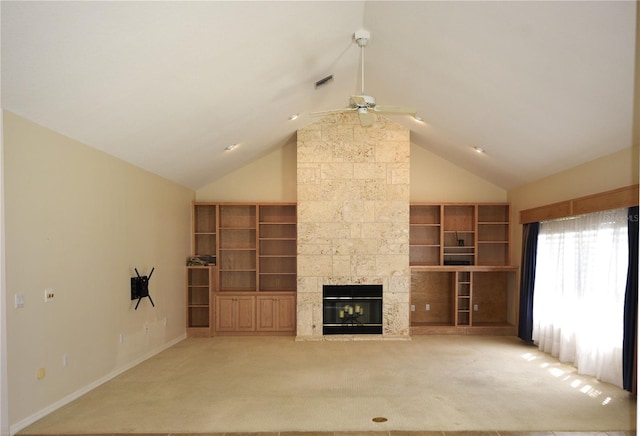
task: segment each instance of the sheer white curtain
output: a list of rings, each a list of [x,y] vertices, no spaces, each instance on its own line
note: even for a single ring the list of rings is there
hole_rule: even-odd
[[[541,223],[538,241],[536,275],[533,308],[533,339],[540,349],[557,357],[564,362],[572,362],[581,374],[592,375],[599,379],[622,387],[622,349],[624,300],[628,262],[627,209],[617,209],[609,211],[593,213],[572,218]]]

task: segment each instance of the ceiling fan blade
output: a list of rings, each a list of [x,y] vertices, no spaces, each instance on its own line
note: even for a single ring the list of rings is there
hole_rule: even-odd
[[[351,112],[352,111],[357,110],[357,108],[345,107],[347,108],[328,110],[315,112],[311,112],[310,115],[315,116],[319,116],[337,113]]]
[[[368,127],[374,124],[375,119],[374,115],[367,110],[362,110],[361,108],[358,112],[359,117],[361,126],[364,127]]]
[[[373,110],[377,112],[383,113],[396,114],[406,114],[415,115],[417,114],[417,110],[413,108],[406,107],[390,106],[376,106]]]

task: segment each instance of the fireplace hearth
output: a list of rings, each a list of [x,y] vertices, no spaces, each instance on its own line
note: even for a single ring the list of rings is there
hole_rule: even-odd
[[[382,334],[382,285],[323,285],[323,335],[356,334]]]

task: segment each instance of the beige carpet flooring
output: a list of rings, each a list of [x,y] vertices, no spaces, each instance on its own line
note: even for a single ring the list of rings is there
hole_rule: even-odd
[[[21,434],[70,434],[252,432],[325,431],[636,431],[636,401],[626,391],[578,374],[575,369],[511,337],[415,336],[411,341],[353,341],[297,342],[291,337],[221,337],[202,339],[190,338],[155,356],[24,429]],[[376,417],[386,418],[386,422],[374,423]]]

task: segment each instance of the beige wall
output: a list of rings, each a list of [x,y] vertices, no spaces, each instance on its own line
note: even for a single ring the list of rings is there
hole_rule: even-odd
[[[184,337],[185,331],[184,302],[184,264],[189,253],[190,207],[194,192],[9,113],[4,112],[4,136],[7,316],[10,422],[12,431],[16,431],[77,395]],[[156,267],[150,283],[150,292],[156,308],[146,298],[135,311],[135,301],[130,301],[130,279],[136,266],[143,275]],[[25,306],[19,309],[13,306],[16,293],[24,294]],[[56,294],[53,301],[44,303],[44,288],[52,288]],[[37,379],[37,368],[46,368],[45,378]],[[62,366],[65,352],[69,358],[67,367]]]
[[[199,201],[296,202],[296,141],[295,137],[284,146],[274,151],[268,155],[196,191],[196,200]],[[437,156],[421,147],[412,144],[410,149],[411,181],[410,197],[412,202],[505,202],[507,197],[507,191]]]
[[[411,202],[505,202],[507,198],[507,191],[436,155],[419,146],[411,145],[411,185],[410,196]]]
[[[196,191],[196,200],[204,202],[208,201],[225,202],[296,202],[296,139],[295,134],[284,146],[220,179]]]

